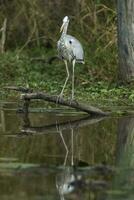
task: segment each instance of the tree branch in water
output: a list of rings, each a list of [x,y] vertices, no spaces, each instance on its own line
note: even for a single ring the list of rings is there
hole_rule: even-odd
[[[21,94],[21,100],[24,100],[24,111],[28,112],[28,108],[29,106],[30,100],[37,99],[46,100],[44,101],[50,102],[64,106],[67,106],[83,112],[85,112],[91,115],[98,115],[105,116],[110,114],[110,113],[102,111],[101,109],[95,107],[90,105],[86,105],[81,103],[74,100],[67,100],[63,98],[60,98],[56,95],[51,95],[44,92],[33,92],[33,90],[28,88],[21,87],[7,86],[9,87],[5,87],[5,89],[15,90],[21,92],[23,92],[23,94]]]

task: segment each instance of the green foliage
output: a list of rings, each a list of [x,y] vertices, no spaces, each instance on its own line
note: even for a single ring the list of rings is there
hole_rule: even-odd
[[[49,0],[49,2],[44,1],[40,0],[32,0],[34,1],[26,0],[14,0],[10,1],[2,1],[0,4],[0,24],[2,25],[4,19],[7,18],[8,23],[7,26],[7,35],[6,48],[15,48],[25,44],[25,47],[30,46],[39,47],[45,44],[47,46],[49,41],[53,46],[59,34],[59,28],[62,22],[63,15],[69,15],[71,21],[69,31],[80,37],[89,46],[91,45],[91,42],[95,42],[97,40],[103,42],[107,46],[111,46],[115,41],[116,30],[115,25],[116,12],[115,11],[115,4],[109,1],[101,0],[97,1],[89,0],[83,0],[79,3],[76,1],[72,2],[72,0],[64,1],[60,2],[58,1],[54,3],[53,0]]]
[[[19,54],[19,58],[17,53],[15,52],[8,52],[4,54],[2,54],[0,60],[1,70],[0,77],[3,81],[1,82],[1,86],[10,85],[16,85],[27,86],[35,88],[40,88],[45,90],[50,89],[48,90],[52,90],[59,85],[60,85],[59,80],[60,80],[59,75],[60,77],[63,71],[64,74],[64,68],[60,70],[60,66],[59,65],[55,66],[47,64],[45,64],[41,62],[31,61],[29,56],[29,52],[26,52],[26,54]],[[46,54],[50,55],[49,51],[48,54],[46,51]],[[35,52],[33,52],[34,56]],[[44,49],[43,54],[45,51]],[[36,52],[37,54],[37,49]]]
[[[99,82],[93,83],[93,85],[91,85],[82,89],[82,90],[80,88],[80,91],[78,91],[78,97],[79,95],[81,99],[85,99],[94,103],[95,104],[101,103],[100,104],[100,105],[107,106],[113,106],[117,105],[120,106],[124,106],[131,105],[132,107],[134,100],[134,89],[132,85],[131,88],[128,84],[128,86],[115,86],[115,84],[112,84],[110,85],[106,82],[103,81]],[[83,89],[83,94],[85,94],[80,96],[80,92],[82,94],[82,91]]]
[[[116,27],[116,18],[115,5],[113,1],[97,0],[96,1],[90,0],[82,0],[78,5],[78,1],[71,2],[71,0],[60,2],[58,1],[54,3],[50,0],[47,4],[45,1],[37,0],[32,1],[26,0],[22,1],[15,0],[11,1],[3,1],[0,5],[0,24],[2,24],[4,19],[7,18],[6,47],[6,52],[0,55],[0,64],[1,70],[0,77],[2,81],[0,85],[2,86],[9,85],[16,85],[27,86],[44,90],[50,93],[55,94],[60,93],[63,83],[64,83],[66,74],[63,62],[54,61],[52,65],[45,63],[33,61],[31,63],[31,58],[35,58],[40,57],[46,60],[52,56],[56,55],[56,42],[60,36],[59,29],[64,15],[69,15],[71,19],[68,32],[73,35],[74,35],[80,40],[83,45],[85,54],[85,65],[77,65],[75,69],[75,75],[76,97],[80,99],[90,100],[94,102],[98,101],[103,102],[111,102],[111,104],[119,102],[122,104],[130,103],[134,102],[133,87],[132,85],[130,90],[126,87],[115,87],[114,83],[117,79],[117,62]],[[68,84],[64,94],[67,96],[71,96],[71,84]],[[0,92],[3,96],[3,91]]]
[[[56,48],[56,43],[60,35],[59,30],[64,15],[69,15],[71,21],[69,25],[68,33],[76,36],[80,40],[83,45],[85,54],[86,68],[83,73],[87,73],[90,78],[95,81],[106,80],[112,80],[116,78],[117,55],[116,38],[116,18],[115,5],[112,1],[98,0],[95,1],[91,0],[83,0],[78,3],[78,1],[67,0],[54,2],[51,0],[47,2],[40,0],[32,0],[34,1],[26,0],[15,0],[11,1],[3,1],[0,4],[0,24],[2,25],[4,19],[7,18],[7,22],[6,41],[5,46],[7,51],[15,50],[16,54],[18,54],[29,49],[29,56],[31,56],[30,50],[33,56],[37,57],[37,55],[43,56],[47,56],[53,53]],[[48,51],[51,52],[48,55]],[[10,74],[9,72],[6,74]]]
[[[52,65],[45,63],[41,62],[33,61],[29,58],[36,54],[37,58],[39,55],[43,58],[44,55],[41,53],[43,52],[47,58],[51,56],[52,52],[46,51],[43,48],[40,52],[40,49],[37,49],[31,53],[31,51],[24,52],[18,55],[17,52],[8,52],[0,56],[0,62],[1,68],[0,79],[2,80],[0,84],[1,88],[7,85],[16,85],[21,86],[28,87],[40,90],[45,91],[51,94],[59,94],[61,90],[65,80],[66,74],[64,63],[60,61],[54,61]],[[92,76],[87,73],[88,69],[87,65],[82,66],[78,64],[75,69],[75,93],[76,99],[79,99],[81,101],[90,102],[93,104],[100,104],[100,106],[107,106],[124,105],[122,106],[131,105],[132,107],[134,100],[134,89],[133,85],[123,86],[119,86],[112,81],[107,80],[99,81],[93,74]],[[65,90],[65,97],[68,98],[71,96],[71,81],[70,79]],[[1,97],[6,98],[11,94],[5,93],[1,89]],[[11,95],[13,96],[13,91]]]

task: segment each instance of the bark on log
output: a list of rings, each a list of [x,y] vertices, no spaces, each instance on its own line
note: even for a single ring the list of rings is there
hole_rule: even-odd
[[[106,115],[109,113],[104,112],[97,108],[89,105],[87,106],[84,105],[86,104],[82,104],[75,101],[66,100],[62,98],[59,98],[58,100],[58,96],[53,96],[46,93],[38,92],[34,92],[36,93],[31,93],[23,94],[21,95],[21,99],[28,100],[37,99],[41,99],[46,101],[51,102],[65,106],[71,107],[76,109],[87,113],[93,115]]]
[[[9,86],[11,87],[5,87],[5,89],[15,90],[17,91],[24,92],[24,94],[21,94],[21,100],[24,100],[24,111],[27,112],[28,112],[28,108],[29,106],[30,100],[35,99],[39,99],[44,100],[49,102],[53,102],[53,103],[61,105],[66,106],[77,109],[77,110],[85,112],[91,115],[96,115],[105,116],[110,114],[110,113],[102,111],[101,109],[94,107],[90,105],[86,105],[78,102],[74,100],[75,101],[69,100],[65,100],[67,99],[60,98],[56,95],[57,96],[46,94],[48,93],[42,92],[28,92],[33,90],[30,89],[21,87],[15,87]]]

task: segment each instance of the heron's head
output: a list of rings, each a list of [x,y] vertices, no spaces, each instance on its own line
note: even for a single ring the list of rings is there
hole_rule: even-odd
[[[68,25],[69,21],[68,15],[67,17],[66,15],[63,19],[63,23],[60,29],[60,32],[63,32],[61,31],[65,28],[64,27]]]

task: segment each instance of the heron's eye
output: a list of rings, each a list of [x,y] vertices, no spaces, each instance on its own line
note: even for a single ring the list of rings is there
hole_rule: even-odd
[[[72,44],[72,41],[70,39],[69,43]]]

